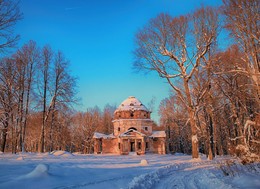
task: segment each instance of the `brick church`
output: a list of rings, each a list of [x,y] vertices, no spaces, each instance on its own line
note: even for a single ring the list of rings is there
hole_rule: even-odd
[[[131,96],[123,101],[119,106],[114,113],[114,118],[113,123],[114,131],[112,134],[108,135],[100,133],[94,133],[94,153],[98,154],[101,153],[111,153],[116,154],[127,155],[130,153],[135,153],[139,155],[144,154],[148,152],[152,153],[165,154],[165,131],[153,131],[152,124],[153,126],[153,122],[150,117],[151,112],[136,98]]]

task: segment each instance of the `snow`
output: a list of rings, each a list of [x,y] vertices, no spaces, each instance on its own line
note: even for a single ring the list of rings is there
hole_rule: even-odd
[[[149,136],[153,138],[160,137],[166,137],[166,135],[165,131],[153,131],[151,136]]]
[[[58,156],[69,157],[74,155],[68,152],[64,151],[59,150],[61,151],[54,151],[50,153],[51,155]]]
[[[108,139],[111,138],[117,138],[112,134],[107,135],[102,133],[96,132],[94,132],[93,138],[99,139],[102,138]]]
[[[113,189],[122,188],[134,189],[151,188],[166,188],[175,188],[179,189],[186,188],[193,188],[208,189],[223,188],[227,189],[240,188],[245,189],[249,188],[253,189],[260,188],[260,165],[256,163],[246,165],[242,165],[239,160],[233,157],[225,156],[216,158],[212,161],[207,160],[206,156],[200,155],[200,160],[192,160],[190,156],[182,154],[168,155],[147,154],[142,156],[136,155],[131,156],[109,155],[102,154],[98,155],[93,155],[73,154],[63,151],[53,151],[55,152],[41,154],[39,153],[30,153],[12,154],[8,153],[0,154],[0,189],[6,189],[10,188],[19,189],[27,188],[50,189],[54,189],[86,188],[90,189],[99,188]]]
[[[25,175],[18,177],[18,179],[32,178],[37,177],[41,177],[47,175],[48,175],[48,165],[42,164],[38,164],[40,165],[37,165],[35,169],[31,172]]]
[[[120,111],[127,111],[131,110],[132,111],[139,110],[143,110],[149,112],[149,111],[138,99],[133,96],[131,96],[129,97],[121,103],[121,105],[119,106],[115,112]]]
[[[140,163],[142,166],[147,166],[148,165],[148,161],[146,159],[142,159]]]
[[[192,142],[194,143],[198,143],[198,140],[197,135],[193,135],[192,138]]]
[[[142,133],[133,129],[129,129],[129,130],[125,132],[120,134],[119,136],[121,137],[125,137],[123,136],[127,137],[132,136],[131,134],[132,132],[136,133],[141,136],[145,136],[146,135]]]
[[[15,160],[24,160],[24,158],[23,157],[19,157]]]

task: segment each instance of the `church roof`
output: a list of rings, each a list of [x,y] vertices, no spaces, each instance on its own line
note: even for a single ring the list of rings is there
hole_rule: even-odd
[[[129,97],[121,103],[115,112],[120,111],[130,111],[141,110],[149,112],[149,110],[145,107],[146,106],[142,104],[140,100],[139,100],[133,96],[131,96]]]
[[[133,129],[131,129],[125,132],[120,134],[119,136],[122,137],[126,137],[131,136],[132,131],[133,132],[136,133],[141,136],[145,136],[146,135],[142,133]]]
[[[108,139],[109,138],[114,138],[116,137],[112,134],[107,135],[102,133],[96,132],[94,132],[93,138],[99,139],[102,138]]]
[[[149,137],[153,138],[164,137],[166,137],[166,135],[165,131],[153,131],[151,136]]]

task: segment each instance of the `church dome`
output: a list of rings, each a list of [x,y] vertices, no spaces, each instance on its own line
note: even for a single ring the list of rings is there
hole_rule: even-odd
[[[116,111],[129,111],[142,110],[150,112],[149,111],[137,98],[133,97],[135,96],[131,96],[129,97],[120,104]]]
[[[121,103],[114,113],[116,119],[117,118],[150,118],[150,114],[151,112],[142,104],[140,100],[139,100],[133,96],[131,96],[129,97]]]

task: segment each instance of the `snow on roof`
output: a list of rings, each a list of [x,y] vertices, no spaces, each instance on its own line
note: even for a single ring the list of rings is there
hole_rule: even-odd
[[[133,96],[131,96],[129,97],[121,103],[115,112],[120,111],[126,111],[133,110],[131,111],[139,110],[143,110],[149,112],[149,110],[145,107],[146,106],[142,104],[141,101],[140,101],[136,98]]]
[[[119,136],[121,137],[126,136],[131,136],[127,134],[130,132],[134,132],[140,134],[141,136],[145,136],[146,135],[142,133],[133,129],[131,129],[125,132],[120,134]]]
[[[166,137],[166,135],[165,131],[153,131],[151,136],[149,136],[153,138],[162,137]]]
[[[107,135],[102,133],[96,132],[94,132],[93,138],[99,139],[102,138],[108,139],[109,138],[114,138],[116,137],[112,134]]]

